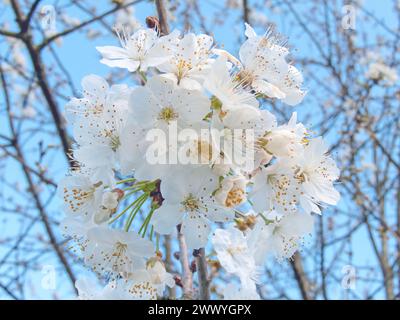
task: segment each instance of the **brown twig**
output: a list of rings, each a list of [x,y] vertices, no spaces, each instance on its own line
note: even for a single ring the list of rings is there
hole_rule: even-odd
[[[192,273],[190,269],[190,265],[188,257],[188,251],[186,243],[184,236],[181,232],[181,225],[177,225],[177,230],[178,238],[180,253],[179,257],[180,261],[182,270],[182,278],[183,294],[183,298],[187,300],[193,299],[193,286]]]
[[[205,249],[203,248],[198,249],[200,250],[196,250],[196,254],[194,254],[196,258],[196,263],[198,276],[199,290],[199,298],[202,300],[209,300],[210,298],[210,293],[209,289],[210,281],[208,277],[208,267],[205,254]]]
[[[168,26],[167,12],[164,4],[164,0],[155,0],[159,21],[160,27],[160,32],[162,35],[166,35],[170,33],[169,24]]]

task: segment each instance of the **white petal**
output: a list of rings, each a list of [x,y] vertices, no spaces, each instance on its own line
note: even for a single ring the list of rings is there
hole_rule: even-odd
[[[101,103],[102,102],[103,102],[106,96],[106,94],[109,88],[109,86],[106,80],[99,76],[92,74],[91,74],[84,77],[81,82],[81,85],[84,91],[84,95],[95,102],[97,101]]]
[[[257,35],[253,28],[247,23],[245,23],[245,35],[249,38],[256,37]]]
[[[134,72],[136,71],[140,64],[140,62],[129,59],[123,59],[113,60],[105,59],[101,59],[100,62],[108,66],[113,67],[124,68],[128,69],[129,72]]]
[[[202,216],[198,214],[188,214],[184,219],[182,225],[181,230],[185,237],[188,249],[197,249],[203,247],[207,244],[208,239],[211,229],[208,220]]]
[[[104,59],[110,60],[119,59],[128,59],[129,57],[126,50],[122,48],[113,46],[102,46],[100,47],[96,47],[96,49],[100,52]]]
[[[170,205],[164,202],[160,208],[156,210],[152,218],[151,223],[153,224],[155,232],[162,234],[170,234],[174,232],[177,225],[182,222],[183,214],[180,210],[180,205]]]
[[[258,92],[260,92],[271,98],[285,99],[286,95],[283,91],[280,90],[280,88],[266,81],[262,80],[256,80],[252,82],[252,87]]]
[[[95,145],[97,146],[87,146],[81,147],[74,151],[74,157],[80,162],[90,167],[99,167],[113,165],[114,157],[114,153],[111,148],[112,147],[106,146],[101,146]]]
[[[189,90],[201,90],[202,88],[201,84],[197,80],[187,77],[183,77],[180,81],[179,86],[182,88]]]

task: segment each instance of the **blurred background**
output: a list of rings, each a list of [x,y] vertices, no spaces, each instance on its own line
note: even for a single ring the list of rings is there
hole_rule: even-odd
[[[271,25],[287,38],[293,63],[302,71],[308,93],[303,102],[295,108],[273,101],[265,107],[274,113],[282,123],[287,121],[293,111],[313,134],[325,136],[341,171],[337,187],[343,197],[337,207],[326,209],[317,220],[315,231],[302,250],[289,261],[280,263],[270,258],[263,271],[263,284],[260,289],[263,299],[399,299],[400,295],[400,91],[398,79],[400,51],[400,0],[361,0],[357,1],[325,0],[164,0],[170,28],[214,35],[217,45],[237,54],[244,37],[244,21],[248,22],[261,34]],[[121,26],[133,30],[145,25],[146,16],[158,16],[154,0],[0,0],[0,295],[0,299],[70,299],[75,297],[74,280],[88,272],[74,252],[68,249],[70,242],[62,237],[58,225],[63,215],[56,193],[57,184],[70,166],[71,133],[63,117],[64,104],[73,96],[79,96],[81,77],[93,73],[105,77],[112,83],[134,84],[141,80],[121,69],[111,69],[101,64],[95,46],[119,44],[112,28]],[[164,236],[161,245],[169,272],[181,273],[174,256],[175,240]],[[220,287],[231,280],[209,256],[213,296],[218,297]],[[174,289],[169,294],[179,296],[179,292]]]

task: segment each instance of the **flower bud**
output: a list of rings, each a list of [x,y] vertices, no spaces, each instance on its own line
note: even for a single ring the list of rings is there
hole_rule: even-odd
[[[147,18],[146,16],[146,24],[148,28],[153,29],[159,29],[159,21],[157,17],[152,16],[148,16]]]
[[[299,137],[295,133],[289,130],[284,129],[282,130],[275,130],[270,132],[258,141],[262,148],[267,152],[275,156],[280,157],[289,157],[293,155],[295,151],[298,146],[299,142],[298,143]]]
[[[241,204],[246,201],[246,190],[247,180],[242,176],[235,176],[233,177],[227,177],[222,180],[220,187],[215,194],[215,199],[222,205],[226,207],[231,208],[235,207]]]

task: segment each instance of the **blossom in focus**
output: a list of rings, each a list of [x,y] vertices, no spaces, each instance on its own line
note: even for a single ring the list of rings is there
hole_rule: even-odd
[[[59,196],[63,201],[65,212],[70,215],[80,216],[85,219],[89,219],[99,209],[101,200],[101,195],[103,188],[102,183],[94,184],[91,182],[89,178],[83,175],[70,175],[72,176],[67,176],[61,180],[58,186],[58,192]]]
[[[248,38],[241,47],[239,53],[240,61],[224,51],[216,51],[220,54],[225,55],[237,65],[240,71],[238,73],[238,80],[245,86],[249,86],[257,92],[262,94],[270,98],[276,98],[289,105],[293,106],[299,104],[303,99],[306,93],[302,88],[303,78],[300,72],[286,61],[286,57],[289,53],[288,49],[282,45],[282,39],[270,29],[265,35],[258,36],[250,25],[246,24],[246,30],[245,34]]]
[[[209,70],[213,60],[211,56],[212,54],[213,38],[204,34],[196,35],[192,33],[185,34],[181,39],[179,36],[179,32],[174,31],[169,37],[174,37],[175,41],[171,41],[165,44],[168,51],[168,55],[172,55],[169,60],[157,66],[157,69],[162,72],[164,77],[171,79],[180,87],[190,90],[201,90],[203,81]]]
[[[88,243],[84,253],[85,257],[85,262],[92,267],[93,270],[97,272],[124,273],[131,273],[137,264],[139,266],[142,262],[143,258],[149,257],[154,253],[153,245],[149,240],[141,238],[137,233],[105,228],[103,227],[97,227],[89,230],[87,235]]]
[[[268,255],[273,255],[280,261],[291,257],[302,245],[306,236],[313,231],[314,213],[320,214],[324,206],[337,204],[340,197],[334,185],[340,174],[322,137],[313,138],[293,113],[288,123],[281,124],[269,110],[268,99],[279,99],[290,106],[300,103],[304,96],[302,74],[286,60],[289,52],[280,36],[270,30],[260,36],[246,23],[246,40],[241,46],[238,59],[226,51],[217,48],[211,35],[189,33],[182,34],[177,30],[162,36],[154,30],[142,28],[131,34],[125,30],[118,33],[122,47],[109,46],[97,47],[102,56],[101,62],[111,67],[123,68],[140,74],[142,80],[134,86],[111,84],[101,77],[91,74],[82,79],[82,96],[72,98],[65,107],[66,118],[72,127],[74,168],[59,184],[58,190],[66,215],[60,226],[64,235],[72,240],[71,249],[107,284],[102,288],[86,278],[75,282],[81,299],[156,299],[162,297],[167,287],[171,288],[182,279],[167,272],[159,246],[159,235],[174,235],[177,229],[182,234],[188,249],[208,248],[209,241],[224,271],[237,276],[241,283],[227,285],[222,292],[224,299],[259,299],[257,284],[260,280],[258,270],[262,268]],[[375,72],[381,79],[384,68],[375,68]]]
[[[212,194],[217,187],[217,177],[205,168],[188,172],[175,173],[174,178],[176,183],[174,188],[171,184],[168,188],[162,187],[162,194],[165,199],[162,206],[157,210],[153,218],[154,229],[161,234],[168,234],[172,233],[177,225],[181,223],[181,230],[186,239],[187,245],[189,249],[197,249],[206,245],[211,229],[211,222],[230,222],[233,218],[233,212],[218,204]],[[187,175],[192,176],[189,182],[187,178]]]
[[[232,226],[226,230],[220,229],[215,230],[212,242],[218,258],[223,268],[229,273],[237,275],[240,278],[242,286],[246,288],[255,288],[255,284],[257,277],[257,272],[255,258],[252,256],[245,237],[241,231]]]
[[[125,68],[130,72],[134,72],[138,70],[145,71],[150,67],[155,67],[166,61],[168,58],[167,52],[163,50],[163,46],[158,39],[157,32],[151,29],[140,29],[131,35],[127,34],[124,30],[117,32],[122,47],[108,46],[95,47],[103,57],[100,62],[111,67]]]
[[[263,265],[267,256],[271,254],[276,257],[278,261],[283,261],[284,259],[291,258],[292,256],[302,243],[304,241],[304,237],[310,234],[313,229],[314,219],[310,214],[292,213],[285,215],[280,215],[275,212],[272,212],[267,216],[268,222],[261,218],[259,218],[254,228],[247,233],[248,245],[254,257],[256,265]]]

